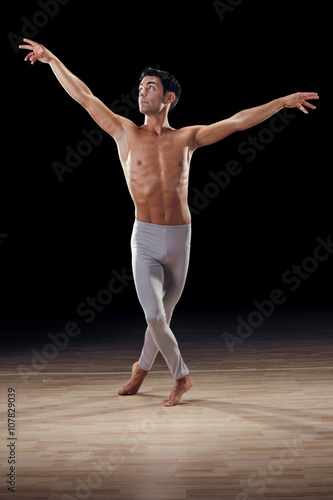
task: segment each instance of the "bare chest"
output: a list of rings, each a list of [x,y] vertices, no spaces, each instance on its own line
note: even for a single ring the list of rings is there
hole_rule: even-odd
[[[188,178],[190,158],[188,148],[177,134],[176,132],[167,134],[160,136],[154,136],[145,132],[141,132],[129,138],[124,151],[120,151],[120,156],[126,179],[130,189],[137,188],[156,189],[159,185],[175,189],[181,185],[187,182]]]

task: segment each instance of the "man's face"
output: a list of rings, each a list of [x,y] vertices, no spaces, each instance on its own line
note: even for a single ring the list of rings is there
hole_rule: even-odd
[[[163,86],[161,81],[159,77],[153,76],[145,76],[142,80],[139,86],[139,107],[140,111],[144,114],[149,114],[159,112],[165,107],[166,103],[167,94],[163,96]]]

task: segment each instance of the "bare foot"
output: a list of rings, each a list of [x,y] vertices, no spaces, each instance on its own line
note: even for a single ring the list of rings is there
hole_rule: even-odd
[[[135,362],[132,367],[132,374],[130,379],[118,392],[119,395],[132,395],[136,394],[139,390],[148,372],[140,368],[138,362]]]
[[[188,391],[192,387],[193,383],[192,378],[188,375],[176,381],[175,382],[173,389],[170,394],[168,398],[161,403],[165,407],[170,407],[178,404],[183,394]]]

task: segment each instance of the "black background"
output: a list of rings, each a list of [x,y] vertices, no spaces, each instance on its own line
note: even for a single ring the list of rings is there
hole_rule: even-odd
[[[59,182],[52,167],[54,161],[65,163],[66,147],[75,148],[85,138],[82,131],[98,128],[87,113],[65,93],[47,65],[24,63],[25,50],[17,53],[7,34],[22,35],[22,28],[27,19],[34,39],[48,47],[108,105],[141,124],[143,119],[131,98],[126,105],[124,96],[132,93],[142,69],[150,64],[172,72],[181,83],[183,91],[179,104],[170,114],[170,124],[176,128],[193,124],[207,124],[226,118],[239,111],[297,91],[314,91],[320,94],[317,109],[308,115],[292,110],[296,117],[249,161],[237,151],[240,143],[259,133],[268,123],[234,135],[217,144],[195,152],[191,166],[189,202],[192,207],[195,188],[203,193],[211,171],[220,172],[231,159],[239,162],[243,171],[193,216],[193,234],[190,269],[185,290],[178,307],[188,309],[250,307],[254,301],[267,299],[274,288],[287,289],[280,279],[283,273],[312,256],[319,236],[325,240],[332,234],[331,170],[330,97],[328,86],[329,53],[326,21],[330,11],[313,2],[241,1],[221,17],[211,1],[169,3],[165,2],[86,2],[71,0],[52,16],[37,16],[43,9],[37,1],[16,2],[7,7],[2,42],[3,49],[2,70],[2,159],[0,173],[0,231],[1,315],[74,313],[78,304],[107,286],[112,269],[131,271],[129,242],[134,218],[133,204],[127,191],[114,140],[103,133],[103,141]],[[333,262],[332,255],[294,291],[287,294],[286,306],[332,305],[331,283]],[[140,309],[131,283],[105,307],[106,311]]]

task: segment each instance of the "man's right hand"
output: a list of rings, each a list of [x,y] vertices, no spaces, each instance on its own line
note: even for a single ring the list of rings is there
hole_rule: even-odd
[[[19,49],[27,49],[32,51],[25,57],[24,61],[30,61],[32,65],[38,60],[44,63],[49,63],[54,56],[47,48],[42,45],[31,40],[26,38],[22,39],[30,45],[19,45]]]

